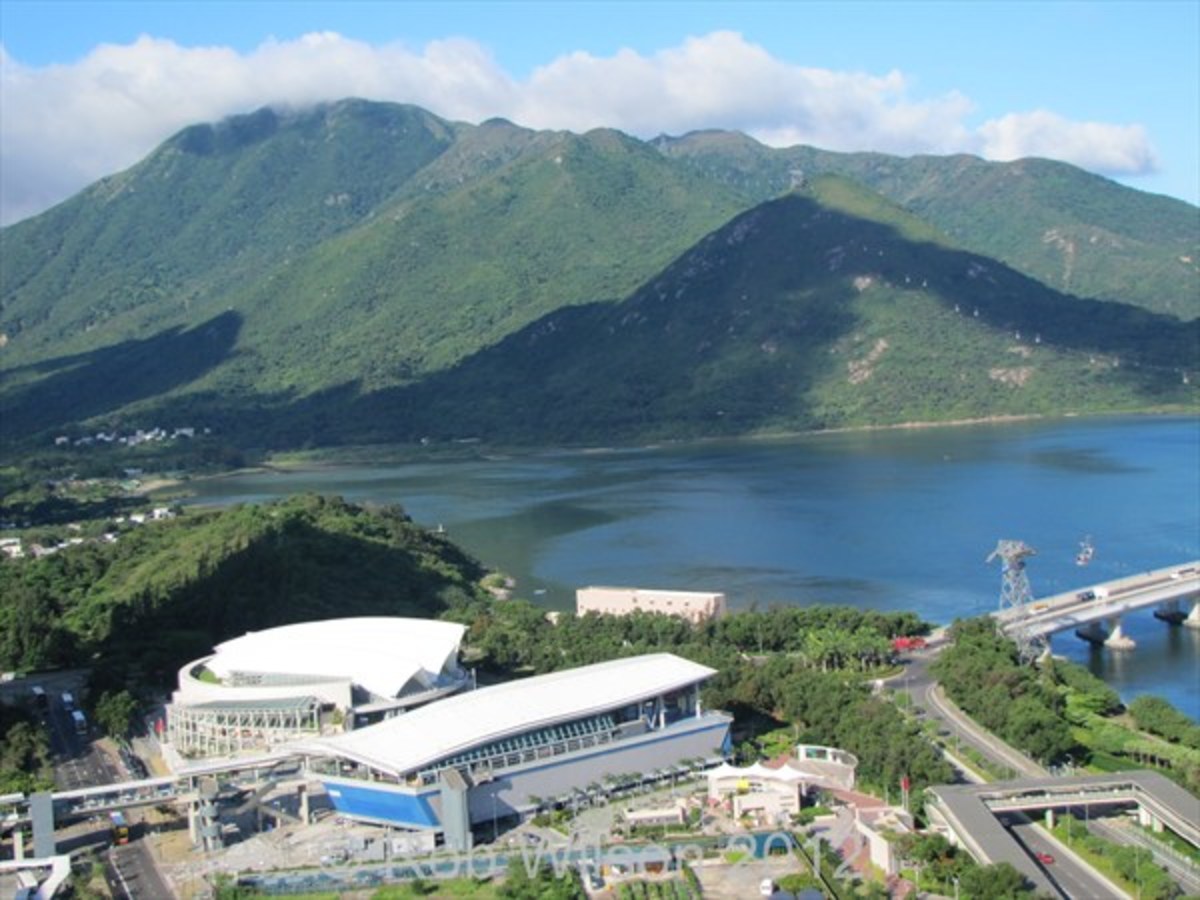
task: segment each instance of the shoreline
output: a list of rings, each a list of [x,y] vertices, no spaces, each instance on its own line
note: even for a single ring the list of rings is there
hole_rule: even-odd
[[[530,459],[644,452],[671,447],[701,446],[721,442],[761,442],[786,441],[835,435],[906,431],[923,431],[941,428],[963,428],[985,425],[1002,425],[1030,422],[1171,417],[1200,419],[1200,413],[1176,410],[1105,413],[1004,414],[947,420],[923,420],[873,425],[843,426],[803,431],[786,431],[662,440],[642,444],[563,447],[538,447],[478,444],[425,446],[405,444],[373,445],[353,445],[321,451],[323,459],[289,459],[286,452],[277,457],[267,457],[262,463],[180,479],[155,478],[137,491],[142,495],[173,488],[186,492],[189,483],[212,481],[239,475],[288,474],[341,469],[354,466],[403,466],[426,463],[476,462],[509,459]]]
[[[874,425],[852,425],[808,430],[767,432],[661,440],[638,444],[622,444],[579,446],[521,446],[474,444],[453,448],[442,445],[431,447],[404,444],[346,446],[343,457],[310,460],[269,458],[263,464],[203,477],[216,478],[245,473],[318,471],[355,465],[405,465],[417,462],[444,462],[588,455],[611,453],[633,453],[664,448],[725,442],[750,442],[791,440],[829,435],[899,431],[914,431],[1040,421],[1046,422],[1089,419],[1163,417],[1200,418],[1200,413],[1175,410],[1130,412],[1042,414],[1003,414],[946,420],[920,420]],[[368,447],[377,447],[379,452],[372,455]],[[331,448],[326,453],[337,454],[338,450]]]

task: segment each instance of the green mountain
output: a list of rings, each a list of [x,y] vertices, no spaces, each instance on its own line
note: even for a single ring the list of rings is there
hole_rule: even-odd
[[[524,442],[537,439],[588,443],[928,421],[981,416],[1144,409],[1168,403],[1195,406],[1200,322],[1186,323],[1136,307],[1063,295],[991,259],[958,249],[923,221],[851,181],[825,176],[802,190],[752,209],[710,235],[621,304],[598,304],[557,312],[476,356],[411,388],[366,398],[358,418],[411,423],[417,428],[401,437]]]
[[[527,442],[718,433],[1069,409],[1127,409],[1195,401],[1181,382],[1196,366],[1195,332],[1176,318],[1056,292],[975,250],[939,209],[1025,245],[1044,240],[1040,216],[1061,207],[1080,228],[1119,227],[1126,266],[1078,255],[1073,284],[1088,275],[1103,296],[1121,296],[1128,270],[1139,288],[1174,277],[1167,234],[1186,231],[1193,208],[1119,188],[1076,170],[1035,161],[1000,168],[973,160],[823,154],[813,150],[771,151],[740,135],[714,134],[645,143],[614,131],[537,132],[496,119],[477,126],[448,122],[415,107],[351,100],[294,113],[268,110],[183,130],[132,169],[97,184],[41,216],[0,230],[0,446],[45,445],[54,434],[98,427],[203,426],[242,446],[273,448],[475,434]],[[809,157],[850,166],[852,177],[887,193],[906,183],[908,193],[891,201],[846,181],[815,176]],[[1055,194],[1051,178],[1014,175],[1018,167],[1059,171],[1071,190]],[[806,192],[757,205],[803,180]],[[1001,171],[1019,190],[989,187]],[[943,377],[952,367],[962,384],[950,391]]]
[[[205,415],[221,427],[223,404],[284,406],[319,390],[337,387],[355,394],[409,381],[446,366],[563,305],[623,297],[698,239],[745,206],[730,190],[710,184],[646,145],[616,132],[534,133],[497,120],[476,127],[447,123],[412,107],[349,101],[289,116],[268,111],[182,131],[135,168],[98,184],[46,214],[0,231],[0,341],[3,364],[0,405],[7,437],[60,428],[109,413],[143,423],[169,394],[175,416]]]
[[[965,155],[898,157],[875,153],[835,153],[802,146],[773,150],[740,133],[708,131],[654,141],[660,151],[716,181],[731,186],[754,201],[764,201],[821,174],[840,174],[868,186],[939,228],[963,248],[998,260],[1065,293],[1131,303],[1186,319],[1200,318],[1200,209],[1177,199],[1137,191],[1064,163],[1035,158],[1000,164]]]

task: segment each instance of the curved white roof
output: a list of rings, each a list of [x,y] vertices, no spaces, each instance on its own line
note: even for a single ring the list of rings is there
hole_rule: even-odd
[[[531,729],[602,712],[697,683],[716,673],[713,669],[670,654],[661,653],[615,660],[483,688],[439,701],[374,725],[331,738],[308,740],[301,745],[349,759],[398,776],[477,745]]]
[[[223,680],[234,672],[272,673],[346,678],[379,696],[394,697],[413,676],[423,672],[436,676],[457,653],[466,626],[437,620],[393,617],[360,617],[298,623],[244,635],[217,645],[215,656],[205,665]]]

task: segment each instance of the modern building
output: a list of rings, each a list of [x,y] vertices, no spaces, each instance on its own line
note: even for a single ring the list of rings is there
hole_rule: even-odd
[[[544,803],[578,794],[594,784],[670,769],[685,760],[709,760],[728,751],[730,716],[701,708],[700,686],[715,670],[669,654],[655,654],[616,660],[473,690],[351,733],[303,742],[298,749],[324,760],[309,760],[337,810],[346,816],[402,828],[437,832],[451,848],[469,848],[472,826],[530,812]]]
[[[178,673],[178,687],[167,710],[167,737],[174,750],[185,757],[225,755],[249,749],[261,750],[281,742],[326,731],[348,729],[407,710],[458,691],[471,681],[457,661],[464,625],[434,620],[391,617],[365,617],[304,622],[247,634],[216,646],[214,654],[186,664]]]
[[[769,822],[780,821],[799,812],[805,798],[819,788],[834,791],[850,791],[854,788],[857,758],[841,749],[816,745],[798,745],[793,755],[740,768],[726,764],[707,772],[709,803],[724,805],[735,818],[754,816]]]
[[[676,615],[697,623],[723,615],[728,611],[724,593],[674,591],[619,587],[587,587],[576,590],[576,614],[581,615],[591,612],[614,615],[626,615],[635,611]]]

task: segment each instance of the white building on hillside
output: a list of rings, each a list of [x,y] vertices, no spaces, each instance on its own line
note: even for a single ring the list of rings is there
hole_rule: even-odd
[[[451,694],[466,686],[470,679],[458,662],[459,645],[466,626],[434,620],[391,617],[362,617],[299,623],[247,634],[216,646],[214,654],[188,663],[179,671],[177,688],[167,709],[168,738],[177,752],[186,756],[229,754],[245,749],[255,749],[341,725],[351,728]]]

